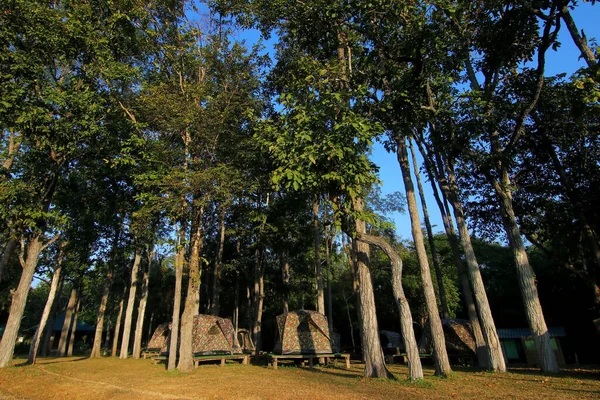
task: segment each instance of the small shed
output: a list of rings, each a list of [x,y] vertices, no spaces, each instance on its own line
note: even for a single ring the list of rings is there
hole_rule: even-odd
[[[385,354],[390,354],[397,355],[404,351],[404,345],[401,334],[396,332],[385,330],[380,330],[380,341]]]
[[[538,365],[537,352],[531,330],[527,328],[511,328],[507,329],[497,329],[504,356],[508,363],[526,363],[532,366]],[[560,342],[560,338],[566,337],[566,333],[564,327],[550,327],[548,330],[551,338],[551,342],[559,365],[564,365],[565,361]]]
[[[327,319],[324,315],[315,311],[301,310],[282,314],[276,317],[277,323],[277,337],[274,348],[274,353],[281,354],[327,354],[332,353],[331,337],[329,331]]]

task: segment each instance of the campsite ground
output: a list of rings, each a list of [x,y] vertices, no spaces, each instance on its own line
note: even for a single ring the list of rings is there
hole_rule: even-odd
[[[24,360],[16,360],[13,367],[0,369],[0,398],[5,399],[185,399],[221,399],[225,398],[248,399],[287,399],[300,398],[325,399],[410,399],[473,398],[481,399],[520,398],[569,399],[600,398],[600,370],[592,368],[569,369],[559,376],[545,376],[526,369],[515,369],[506,374],[491,374],[464,369],[456,371],[449,379],[434,378],[432,369],[426,369],[426,379],[424,384],[411,384],[407,382],[407,370],[405,366],[393,365],[389,367],[399,381],[365,380],[361,377],[363,365],[353,362],[351,370],[332,367],[320,367],[313,370],[302,367],[282,367],[276,371],[262,366],[231,364],[221,367],[214,365],[202,365],[191,373],[165,372],[165,365],[154,365],[148,360],[121,360],[114,358],[89,359],[73,357],[40,359],[36,366],[24,366]]]

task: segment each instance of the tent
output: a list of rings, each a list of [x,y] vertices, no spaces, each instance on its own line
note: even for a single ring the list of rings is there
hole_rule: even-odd
[[[274,353],[283,354],[325,354],[332,353],[331,338],[329,332],[327,319],[324,315],[314,311],[301,310],[283,314],[276,317],[278,330],[278,336],[274,348]]]
[[[215,316],[199,314],[195,316],[192,331],[192,352],[196,355],[233,354],[238,349],[234,347],[234,330],[231,320]],[[169,351],[171,323],[163,323],[157,327],[147,347],[147,351],[155,351],[160,348],[161,354],[167,354]]]
[[[251,336],[250,332],[246,329],[238,329],[237,335],[238,343],[240,347],[240,350],[244,353],[251,353],[255,351],[255,347],[253,342]]]
[[[444,319],[442,323],[446,344],[446,348],[449,354],[476,354],[476,345],[473,332],[469,321],[460,319]],[[419,342],[419,351],[423,353],[432,353],[432,341],[429,320],[425,326],[424,332]]]

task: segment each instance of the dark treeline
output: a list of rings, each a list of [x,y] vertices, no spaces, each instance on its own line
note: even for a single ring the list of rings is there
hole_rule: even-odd
[[[192,370],[192,319],[198,312],[233,318],[235,328],[249,328],[258,351],[272,349],[275,334],[274,317],[287,310],[314,309],[327,315],[344,348],[362,351],[366,376],[392,378],[381,352],[380,329],[401,331],[407,351],[411,379],[423,379],[416,341],[428,329],[431,336],[436,375],[445,376],[451,371],[441,320],[456,317],[471,321],[480,369],[506,372],[497,327],[529,327],[543,372],[559,372],[547,327],[565,326],[570,340],[566,346],[567,362],[597,362],[600,308],[599,165],[600,74],[596,51],[571,16],[575,1],[421,1],[401,3],[380,1],[215,1],[192,3],[181,1],[16,1],[2,6],[0,22],[0,107],[2,168],[0,172],[0,320],[4,326],[0,350],[0,368],[10,364],[20,336],[26,336],[30,363],[52,351],[62,356],[89,350],[92,356],[138,357],[154,326],[172,320],[171,348],[179,347],[180,358],[171,350],[167,369]],[[571,75],[547,76],[547,54],[557,50],[559,32],[566,29],[587,65]],[[383,196],[370,151],[377,140],[398,157],[398,176],[406,191]],[[234,39],[246,28],[276,40],[274,61],[268,58],[260,44],[252,46]],[[394,212],[409,212],[413,240],[398,239],[390,218]],[[97,326],[83,339],[74,337],[76,320]],[[65,314],[61,334],[51,343],[51,322]],[[431,214],[442,215],[443,227],[431,227]],[[435,199],[427,202],[425,186],[431,186]]]

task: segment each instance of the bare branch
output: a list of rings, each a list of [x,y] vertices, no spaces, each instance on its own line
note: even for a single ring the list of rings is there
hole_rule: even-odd
[[[21,265],[22,268],[25,268],[26,265],[24,257],[25,247],[25,242],[23,238],[20,239],[20,244],[19,261]]]
[[[44,244],[42,246],[41,251],[43,251],[48,247],[50,246],[55,242],[62,236],[60,235],[62,234],[58,233],[57,234]]]

